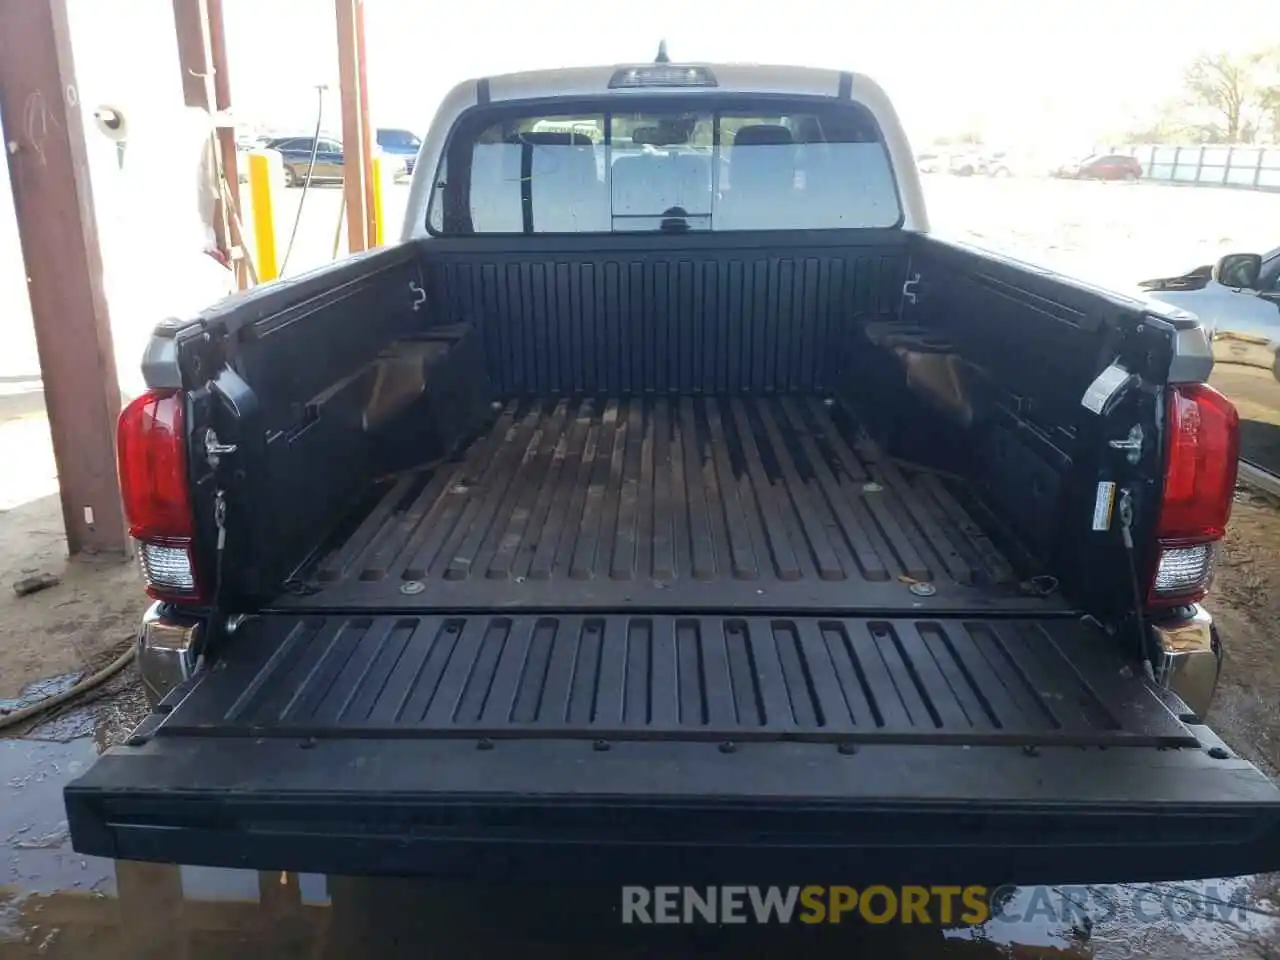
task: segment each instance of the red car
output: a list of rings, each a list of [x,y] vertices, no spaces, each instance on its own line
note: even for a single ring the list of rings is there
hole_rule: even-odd
[[[1140,179],[1143,171],[1140,162],[1134,157],[1117,154],[1095,154],[1075,163],[1065,165],[1054,171],[1054,176],[1077,179],[1116,180],[1134,181]]]

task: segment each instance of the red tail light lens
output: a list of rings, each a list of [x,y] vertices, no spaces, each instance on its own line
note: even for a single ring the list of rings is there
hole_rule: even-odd
[[[1239,442],[1239,423],[1237,410],[1222,394],[1203,384],[1175,386],[1170,390],[1167,421],[1169,436],[1164,492],[1157,534],[1163,539],[1218,539],[1223,536],[1231,511],[1238,466]]]
[[[1168,396],[1167,424],[1168,436],[1164,491],[1157,528],[1158,554],[1148,598],[1152,605],[1184,604],[1201,599],[1207,589],[1212,576],[1216,540],[1223,538],[1231,512],[1238,469],[1239,425],[1237,409],[1213,388],[1200,384],[1172,386]]]
[[[142,540],[161,538],[191,538],[193,531],[193,514],[188,490],[182,395],[175,391],[149,391],[128,404],[120,415],[117,431],[117,453],[124,508],[131,535]]]
[[[202,599],[191,550],[195,531],[188,476],[184,422],[184,397],[179,391],[151,390],[126,405],[119,418],[117,430],[117,456],[124,510],[130,533],[138,542],[143,571],[148,581],[148,593],[160,599],[193,601]]]

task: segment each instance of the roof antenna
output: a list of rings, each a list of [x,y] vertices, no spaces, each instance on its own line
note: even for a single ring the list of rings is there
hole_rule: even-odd
[[[665,39],[660,40],[658,51],[654,63],[669,63],[670,59],[667,50],[667,45]]]

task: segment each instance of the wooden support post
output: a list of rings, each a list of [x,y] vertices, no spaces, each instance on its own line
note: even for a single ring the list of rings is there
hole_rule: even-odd
[[[372,155],[367,114],[367,94],[364,90],[363,0],[335,0],[343,135],[344,175],[344,194],[346,206],[349,250],[353,253],[368,249],[372,237],[371,162]]]
[[[366,202],[366,222],[365,226],[366,248],[377,246],[377,215],[373,163],[373,156],[376,151],[376,144],[371,123],[368,94],[366,38],[364,11],[364,0],[355,0],[356,56],[358,66],[359,102],[362,143],[361,163],[365,184]]]
[[[217,247],[235,267],[239,289],[244,289],[249,281],[247,264],[243,260],[243,238],[238,225],[242,222],[234,131],[219,115],[230,109],[230,84],[226,61],[225,36],[222,20],[222,0],[172,0],[184,102],[187,106],[205,110],[217,127],[211,135],[208,150],[212,158],[210,189],[216,192],[213,207],[213,230]],[[218,178],[225,175],[230,190],[224,189]],[[224,193],[232,199],[229,210],[223,201]]]
[[[114,447],[115,427],[121,405],[84,135],[82,108],[75,74],[65,0],[0,0],[0,111],[48,413],[69,554],[130,552],[121,506]]]
[[[172,0],[184,103],[188,106],[211,109],[214,100],[212,82],[212,67],[210,62],[207,0]]]
[[[224,188],[230,199],[227,215],[229,234],[235,252],[243,252],[245,240],[240,229],[243,222],[243,204],[240,190],[239,167],[234,126],[228,121],[220,120],[217,131],[222,173],[226,181]],[[225,116],[231,108],[230,84],[222,9],[224,0],[207,0],[207,9],[214,92],[214,105],[220,116]],[[248,261],[243,256],[233,256],[238,289],[246,289],[251,283]]]
[[[212,78],[207,0],[172,0],[184,105],[205,110],[212,116],[215,102]],[[213,228],[217,249],[230,256],[230,238],[225,211],[219,194],[213,202]],[[215,138],[211,137],[206,149],[213,153],[213,170],[217,165],[217,150]],[[216,184],[208,184],[209,189]]]

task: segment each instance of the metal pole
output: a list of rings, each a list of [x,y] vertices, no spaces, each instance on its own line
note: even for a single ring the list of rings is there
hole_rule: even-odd
[[[363,0],[335,0],[343,135],[344,170],[344,196],[347,210],[348,246],[351,253],[367,250],[369,234],[368,172],[371,166],[371,154],[365,133],[366,121],[363,115],[361,85],[363,56],[359,23]]]
[[[372,160],[373,170],[371,180],[372,203],[371,210],[374,233],[369,246],[378,247],[383,245],[385,238],[384,187],[384,169],[381,156],[374,156]]]
[[[283,180],[283,167],[279,153],[264,151],[255,151],[248,156],[248,171],[254,230],[258,281],[264,283],[279,277],[280,269],[277,247],[277,235],[275,217],[278,196]]]
[[[0,0],[0,111],[45,394],[69,554],[130,552],[121,506],[114,451],[114,433],[121,402],[106,298],[78,87],[75,74],[65,0]]]
[[[331,255],[331,260],[337,260],[346,213],[346,199],[345,194],[341,197],[339,214],[335,231]]]

